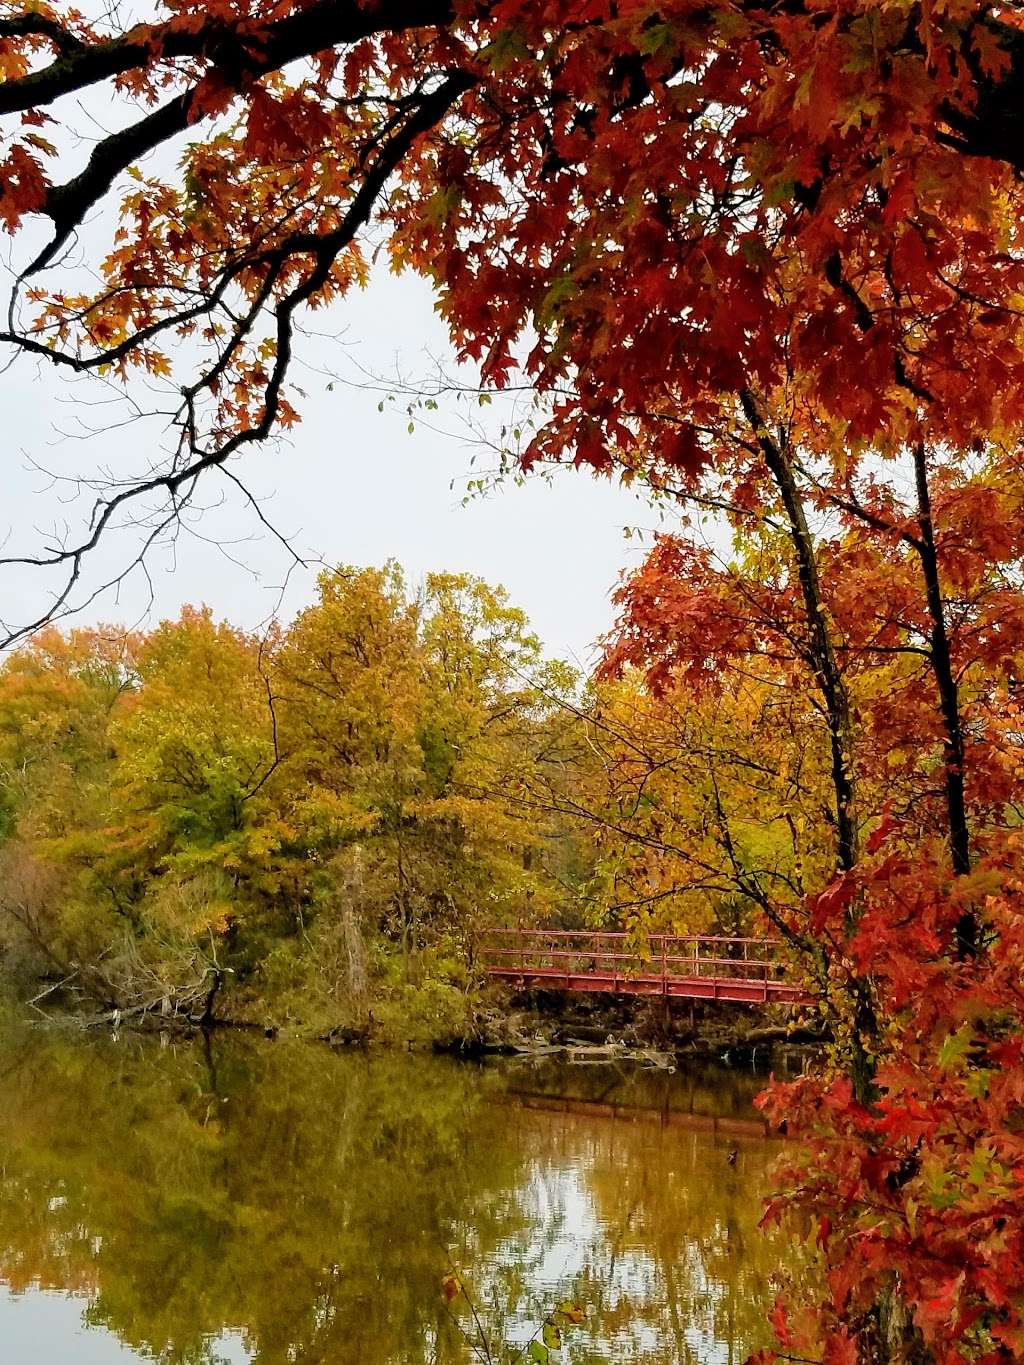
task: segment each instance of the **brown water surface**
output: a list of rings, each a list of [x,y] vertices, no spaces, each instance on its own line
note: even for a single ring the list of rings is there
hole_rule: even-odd
[[[739,1362],[765,1340],[763,1322],[772,1272],[795,1254],[757,1229],[768,1165],[777,1151],[751,1106],[757,1078],[717,1068],[672,1075],[625,1066],[578,1067],[514,1060],[484,1065],[416,1055],[334,1054],[318,1046],[218,1037],[208,1043],[32,1034],[0,1040],[0,1362],[4,1365],[221,1365],[385,1365],[512,1360],[557,1301],[573,1296],[589,1313],[558,1358],[566,1362]],[[455,1264],[471,1297],[447,1305],[440,1286]]]

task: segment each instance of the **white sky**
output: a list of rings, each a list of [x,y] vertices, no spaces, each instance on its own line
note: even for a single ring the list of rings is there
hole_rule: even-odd
[[[265,502],[264,512],[303,555],[320,556],[325,563],[375,564],[395,556],[414,582],[431,569],[471,572],[506,587],[514,601],[526,610],[550,653],[588,661],[592,642],[611,624],[610,592],[623,566],[637,562],[641,547],[623,538],[624,526],[654,526],[656,514],[617,485],[569,469],[519,488],[510,484],[461,506],[473,453],[454,414],[442,419],[448,435],[418,427],[410,437],[403,399],[378,414],[379,393],[336,384],[331,393],[319,368],[384,375],[429,373],[436,358],[448,367],[450,353],[426,283],[377,271],[370,289],[309,320],[323,335],[301,340],[298,354],[315,368],[294,367],[293,379],[307,390],[302,422],[288,444],[249,451],[235,467]],[[6,423],[6,494],[1,520],[7,550],[37,551],[62,519],[78,525],[88,501],[66,504],[71,491],[51,484],[32,463],[64,475],[104,465],[115,470],[138,465],[160,428],[134,425],[88,440],[58,438],[82,416],[101,429],[107,413],[81,405],[98,393],[76,389],[41,363],[24,356],[0,378],[0,402]],[[173,557],[164,549],[149,558],[155,604],[144,619],[154,623],[188,603],[208,603],[217,615],[254,627],[276,608],[287,618],[312,597],[316,569],[293,571],[284,598],[280,599],[289,559],[234,491],[226,503],[196,524],[199,535],[222,542],[250,537],[230,551],[245,567],[236,566],[213,545],[187,534]],[[133,624],[146,609],[150,593],[144,577],[136,575],[116,599],[110,594],[75,619]],[[25,620],[43,601],[38,571],[0,574],[0,611],[8,619]],[[503,416],[495,409],[477,414],[499,427]],[[209,498],[224,490],[215,477],[208,485]],[[97,555],[93,574],[114,560]]]

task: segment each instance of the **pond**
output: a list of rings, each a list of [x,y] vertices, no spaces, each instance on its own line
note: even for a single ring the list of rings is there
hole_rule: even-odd
[[[778,1144],[767,1137],[751,1103],[758,1079],[719,1068],[672,1075],[622,1066],[567,1067],[548,1060],[503,1059],[484,1065],[412,1054],[334,1054],[322,1046],[227,1037],[181,1042],[31,1032],[0,1041],[0,1358],[4,1365],[128,1365],[154,1359],[167,1365],[331,1365],[490,1361],[514,1359],[560,1301],[571,1300],[584,1320],[564,1334],[564,1362],[739,1362],[765,1341],[764,1312],[772,1297],[771,1274],[798,1253],[759,1232],[760,1197]]]

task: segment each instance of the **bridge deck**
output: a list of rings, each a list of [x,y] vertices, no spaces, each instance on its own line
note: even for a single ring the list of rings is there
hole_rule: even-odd
[[[787,965],[777,956],[780,945],[776,940],[703,936],[649,935],[643,955],[633,948],[626,933],[517,929],[485,931],[478,940],[478,955],[489,978],[544,989],[751,1003],[808,1003],[811,998],[806,991],[787,977]]]

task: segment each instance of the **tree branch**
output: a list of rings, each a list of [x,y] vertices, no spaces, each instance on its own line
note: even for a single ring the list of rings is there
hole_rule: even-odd
[[[58,99],[108,79],[150,67],[156,55],[163,63],[183,58],[203,58],[235,83],[246,77],[264,75],[298,59],[382,33],[446,25],[454,16],[448,0],[381,0],[372,7],[329,0],[320,0],[263,26],[229,25],[212,15],[197,27],[192,13],[155,25],[137,25],[123,35],[93,44],[70,46],[55,63],[0,86],[0,114],[19,112],[48,105]],[[20,15],[7,23],[24,21]]]

